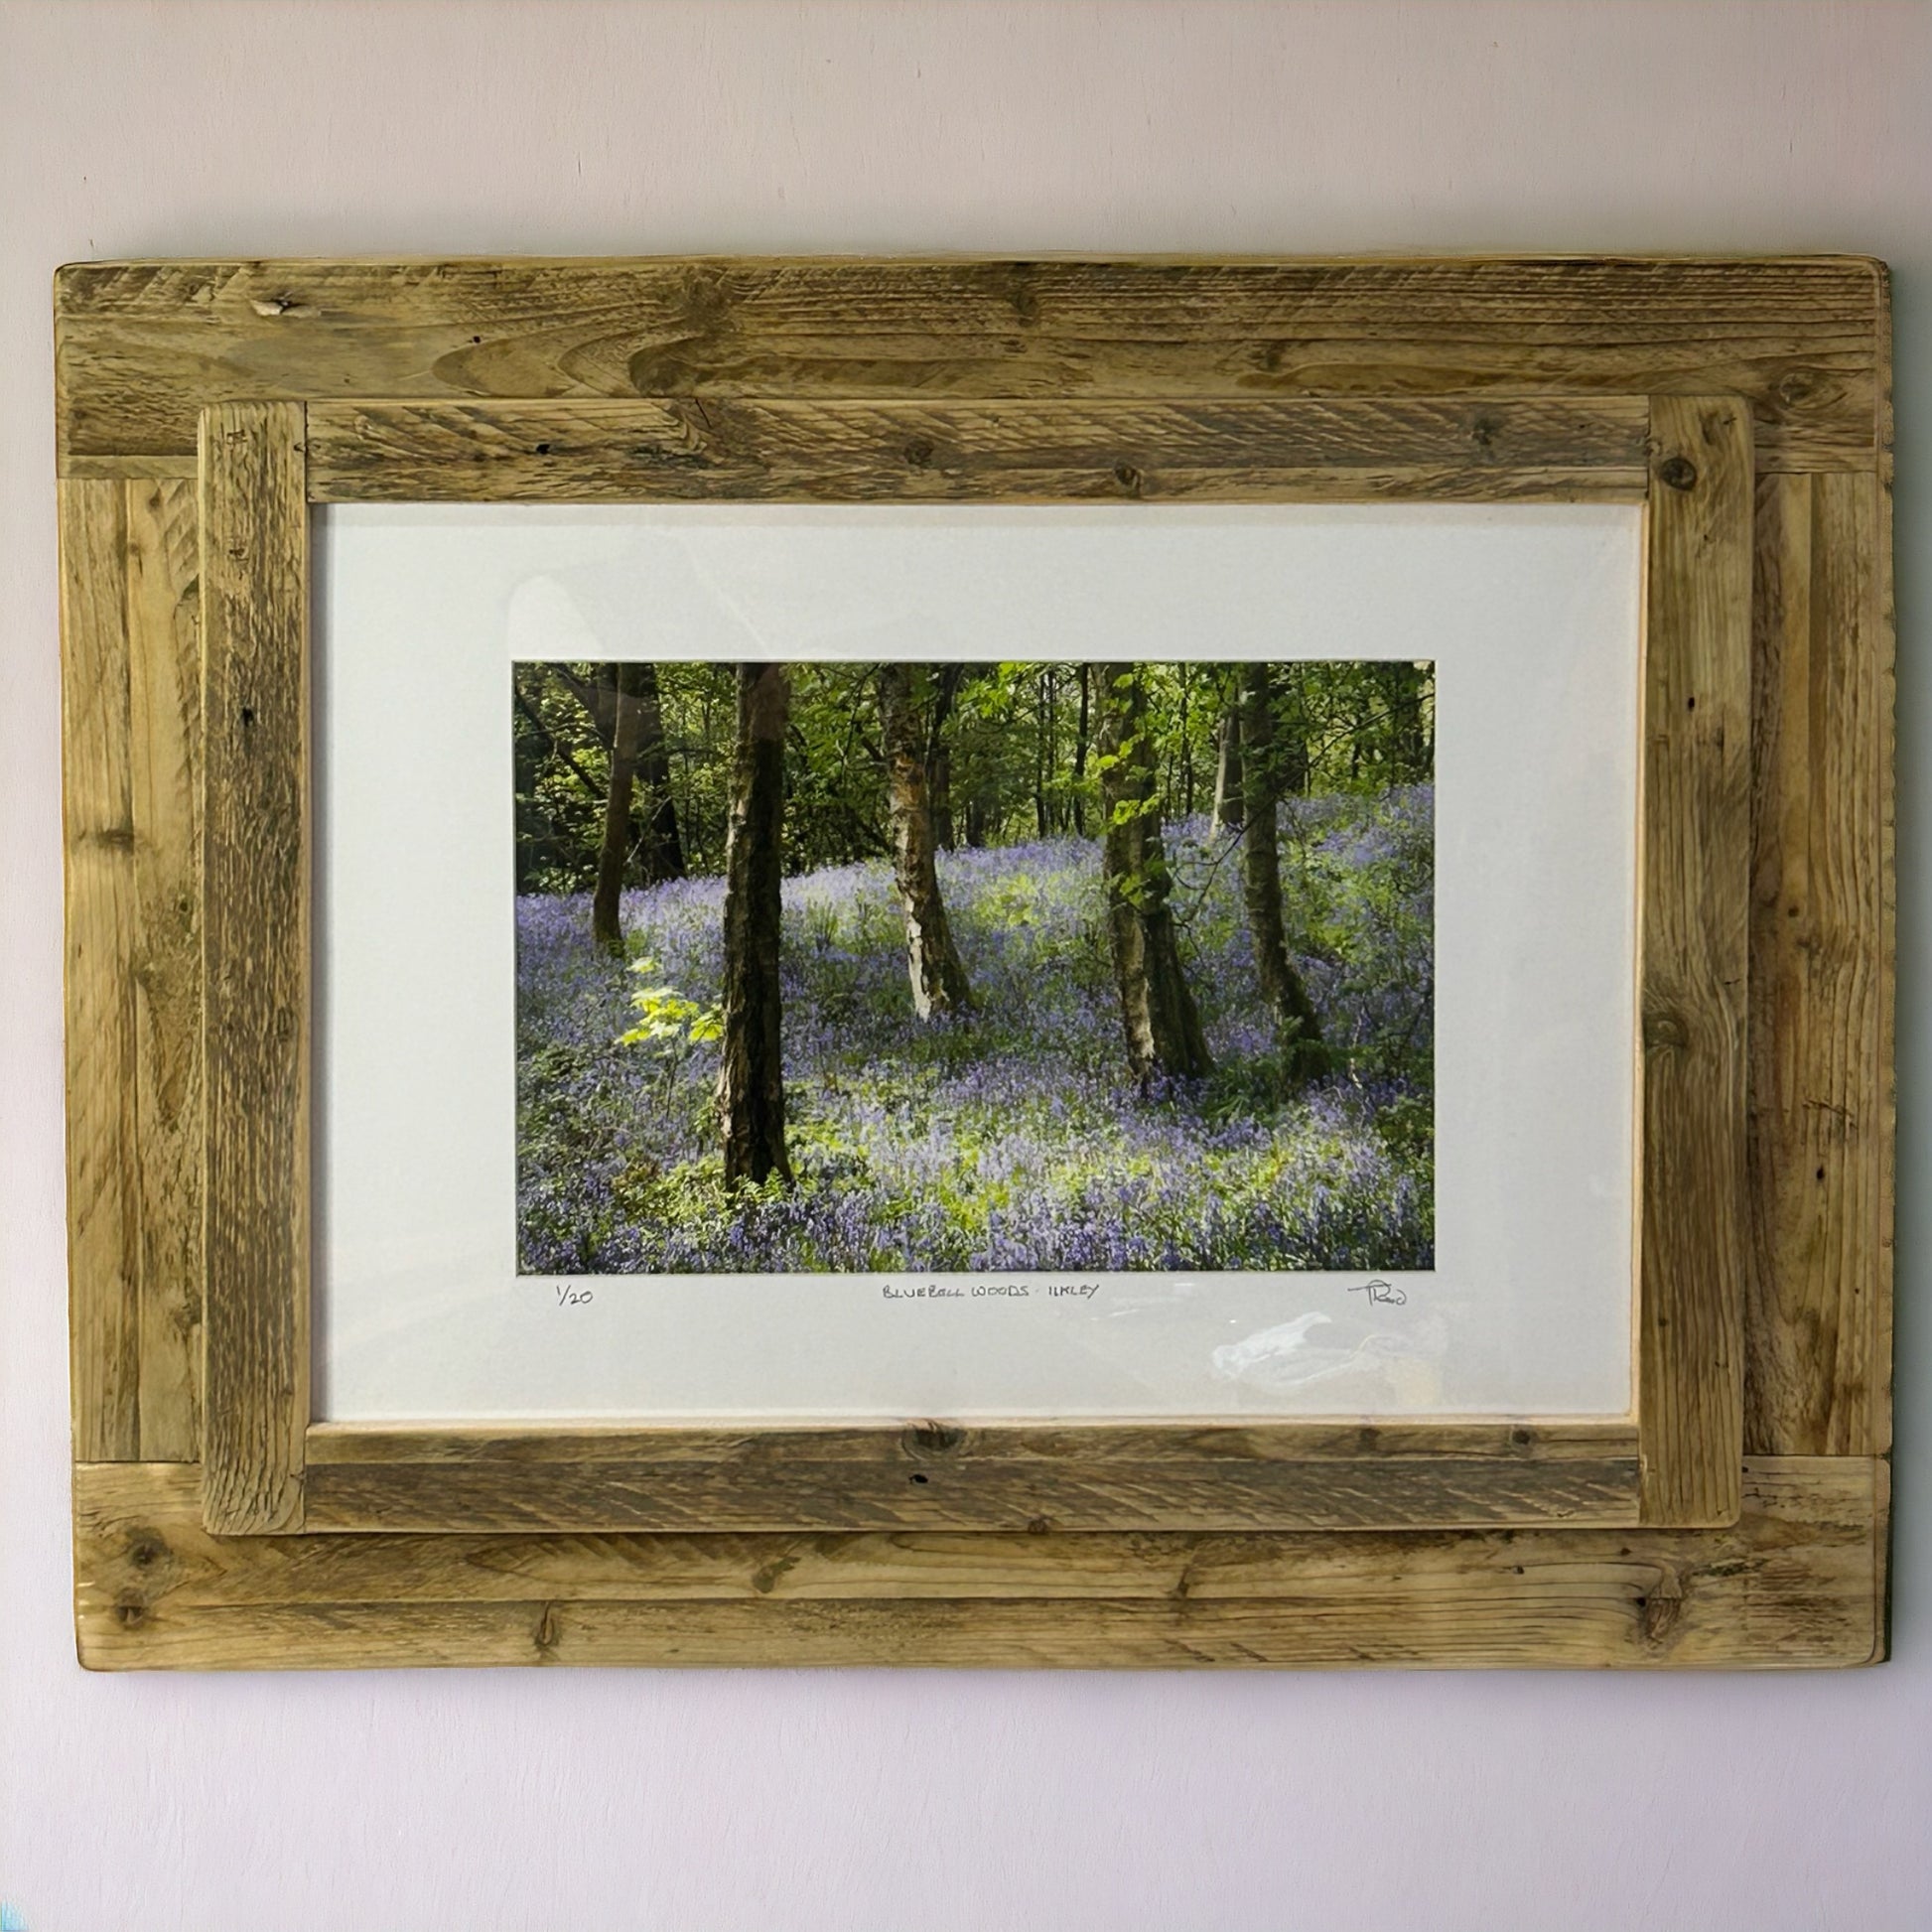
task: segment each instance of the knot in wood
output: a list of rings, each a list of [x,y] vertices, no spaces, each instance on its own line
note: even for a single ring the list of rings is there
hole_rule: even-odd
[[[1674,488],[1688,491],[1697,483],[1699,474],[1695,464],[1681,453],[1665,459],[1659,466],[1658,475],[1661,482]]]
[[[1144,477],[1138,468],[1130,464],[1123,463],[1116,466],[1113,472],[1114,479],[1123,489],[1134,495],[1140,495]]]
[[[1643,1021],[1643,1042],[1647,1050],[1681,1050],[1690,1044],[1689,1029],[1681,1016],[1673,1012],[1659,1011],[1646,1014]]]
[[[911,469],[922,470],[929,466],[934,454],[934,446],[930,440],[916,436],[905,445],[903,454],[907,464]]]
[[[946,1454],[958,1449],[965,1439],[965,1431],[957,1426],[934,1421],[923,1421],[912,1425],[905,1433],[903,1443],[908,1451],[918,1454]]]

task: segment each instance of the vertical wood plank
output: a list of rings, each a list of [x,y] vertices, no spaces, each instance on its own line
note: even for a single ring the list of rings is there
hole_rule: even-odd
[[[126,597],[125,487],[118,482],[65,482],[59,489],[63,663],[63,772],[66,902],[66,1063],[72,1421],[77,1459],[126,1460],[140,1457],[140,1261],[137,1199],[136,1022],[132,972],[137,900],[130,767],[130,657]]]
[[[206,1173],[207,1326],[204,1508],[208,1529],[232,1534],[292,1531],[302,1528],[302,1441],[309,1410],[309,851],[308,530],[301,404],[220,404],[204,411],[200,433],[205,754]]]
[[[1890,907],[1892,654],[1884,605],[1880,483],[1874,475],[1766,477],[1757,488],[1750,1091],[1751,1244],[1747,1287],[1745,1444],[1752,1452],[1875,1455],[1888,1448],[1892,1080]]]
[[[199,784],[201,696],[198,515],[195,484],[181,481],[138,480],[127,483],[125,512],[128,633],[130,641],[130,763],[136,906],[134,976],[137,1069],[135,1100],[139,1152],[140,1358],[140,1453],[147,1460],[193,1459],[199,1454],[202,1304],[202,989]]]
[[[1737,399],[1652,398],[1652,471],[1646,572],[1642,943],[1643,1121],[1639,1411],[1644,1522],[1680,1526],[1729,1524],[1740,1509],[1745,1173],[1745,1037],[1749,885],[1752,447],[1748,411]]]

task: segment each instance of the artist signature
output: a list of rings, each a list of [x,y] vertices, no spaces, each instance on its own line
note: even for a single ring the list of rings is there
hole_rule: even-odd
[[[1408,1298],[1405,1290],[1379,1279],[1375,1279],[1363,1284],[1350,1284],[1348,1293],[1365,1293],[1370,1305],[1405,1306]]]

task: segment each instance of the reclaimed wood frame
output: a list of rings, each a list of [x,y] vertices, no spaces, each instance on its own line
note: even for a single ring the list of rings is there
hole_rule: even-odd
[[[1857,1663],[1882,1654],[1889,1373],[1892,959],[1888,304],[1881,264],[1822,257],[1795,261],[146,263],[71,266],[56,280],[68,861],[69,1168],[77,1617],[82,1662],[105,1668],[443,1662],[1419,1663]],[[785,1428],[370,1429],[312,1424],[308,1407],[308,521],[312,501],[612,500],[692,496],[831,500],[1602,499],[1646,503],[1638,1389],[1630,1417],[1591,1420]]]

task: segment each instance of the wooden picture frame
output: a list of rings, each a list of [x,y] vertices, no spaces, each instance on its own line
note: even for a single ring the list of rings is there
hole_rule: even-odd
[[[57,281],[69,866],[69,1064],[78,1627],[83,1661],[103,1667],[421,1662],[1860,1663],[1882,1651],[1889,1305],[1891,934],[1887,305],[1878,264],[1795,262],[760,263],[128,264],[69,267]],[[1635,1408],[1624,1420],[840,1427],[356,1428],[311,1423],[308,1394],[308,514],[313,501],[675,499],[835,500],[1625,500],[1646,504],[1640,1216]]]

